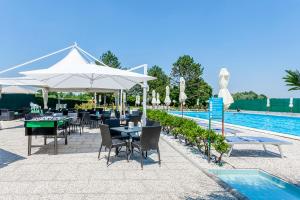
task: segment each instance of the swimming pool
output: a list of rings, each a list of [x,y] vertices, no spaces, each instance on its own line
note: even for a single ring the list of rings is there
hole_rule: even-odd
[[[210,173],[215,175],[234,189],[236,189],[238,192],[252,200],[264,200],[268,199],[277,200],[293,200],[300,199],[300,188],[295,186],[276,177],[266,173],[260,170],[252,169],[247,170],[241,169],[234,169],[232,170],[209,170]]]
[[[289,135],[300,136],[300,117],[280,116],[260,114],[241,113],[233,112],[225,112],[224,117],[225,123],[253,128],[275,132]],[[184,112],[183,114],[186,116],[204,119],[208,119],[208,112]],[[181,114],[181,112],[179,111],[173,111],[175,112],[170,112],[176,114]]]

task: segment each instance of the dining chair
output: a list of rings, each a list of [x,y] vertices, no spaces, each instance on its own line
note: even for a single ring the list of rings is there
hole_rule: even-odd
[[[105,124],[101,124],[100,127],[101,138],[102,138],[101,144],[99,149],[98,158],[99,159],[100,159],[100,155],[102,147],[108,148],[109,150],[107,161],[107,166],[109,163],[110,155],[112,147],[117,149],[117,148],[125,146],[126,148],[126,157],[128,162],[128,147],[127,142],[119,139],[113,139],[111,136],[109,126]]]
[[[143,170],[143,161],[144,157],[143,152],[146,152],[152,150],[156,150],[158,154],[158,158],[159,166],[161,166],[160,152],[159,149],[159,141],[161,129],[161,126],[145,126],[147,127],[142,127],[142,133],[141,131],[140,141],[133,141],[132,144],[133,147],[138,149],[140,153],[141,159],[141,167]]]

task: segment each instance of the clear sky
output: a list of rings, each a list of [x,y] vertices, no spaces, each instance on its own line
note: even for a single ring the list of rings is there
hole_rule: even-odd
[[[300,92],[289,93],[282,79],[285,74],[284,69],[300,69],[300,0],[209,0],[205,1],[199,0],[191,1],[163,0],[109,0],[105,1],[95,0],[84,1],[74,0],[28,0],[24,1],[16,0],[0,0],[0,70],[62,48],[69,46],[75,41],[84,49],[99,57],[105,50],[111,50],[118,56],[123,66],[129,67],[146,63],[150,66],[157,64],[169,73],[172,65],[180,55],[189,54],[205,68],[204,75],[205,80],[213,86],[215,94],[218,89],[218,73],[221,67],[226,66],[231,74],[231,78],[229,88],[231,92],[250,90],[273,97],[300,97]],[[40,63],[39,66],[34,65],[22,68],[22,70],[35,69],[39,67],[47,67],[47,63]],[[2,77],[14,75],[18,75],[17,70],[12,72],[0,75]]]

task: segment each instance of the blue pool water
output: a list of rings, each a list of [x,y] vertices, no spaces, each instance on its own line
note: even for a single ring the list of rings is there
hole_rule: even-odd
[[[293,185],[282,180],[278,178],[263,172],[259,170],[210,170],[210,172],[235,189],[245,196],[252,200],[268,200],[266,199],[275,200],[293,200],[300,199],[300,188]]]
[[[280,116],[271,115],[257,114],[242,113],[230,112],[225,112],[224,117],[225,123],[253,128],[270,131],[286,134],[298,136],[300,136],[300,117]],[[197,118],[208,119],[208,112],[184,112],[183,114],[186,116],[195,117]],[[178,111],[176,112],[175,110],[174,114],[180,114],[182,113]]]

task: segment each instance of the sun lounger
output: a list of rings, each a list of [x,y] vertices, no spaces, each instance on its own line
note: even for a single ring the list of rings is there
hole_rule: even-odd
[[[263,145],[264,150],[267,151],[265,144],[266,145],[272,145],[277,146],[278,149],[280,153],[280,156],[283,157],[283,154],[281,149],[281,145],[285,145],[292,144],[292,143],[286,141],[270,138],[264,137],[246,136],[228,136],[227,138],[226,136],[226,141],[231,147],[228,155],[229,157],[233,149],[233,146],[237,144],[259,144]]]

